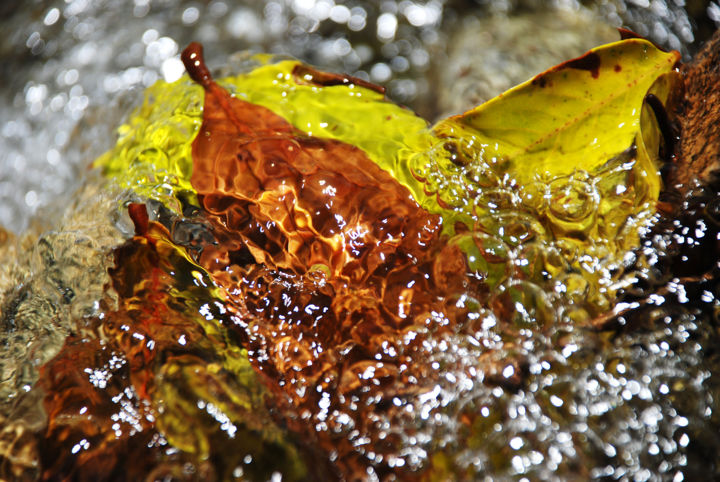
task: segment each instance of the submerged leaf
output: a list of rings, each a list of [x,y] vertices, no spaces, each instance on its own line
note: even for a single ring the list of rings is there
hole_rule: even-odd
[[[324,265],[333,275],[341,275],[353,279],[367,276],[388,257],[398,252],[405,256],[423,249],[423,242],[437,231],[438,219],[421,209],[413,199],[411,193],[368,157],[364,151],[346,142],[312,136],[298,129],[267,108],[233,97],[196,64],[201,54],[199,45],[193,44],[185,52],[183,58],[194,80],[202,84],[206,91],[203,124],[192,148],[193,168],[191,183],[218,232],[228,231],[218,248],[225,258],[230,251],[249,250],[256,262],[301,273],[316,265]],[[202,258],[214,260],[221,255],[208,247]]]
[[[70,335],[59,354],[42,367],[39,383],[47,393],[44,404],[49,417],[43,452],[46,477],[99,480],[109,478],[142,480],[150,473],[164,479],[187,464],[193,464],[205,480],[230,480],[234,468],[243,464],[245,476],[253,480],[266,480],[279,471],[287,480],[306,480],[309,474],[295,439],[276,423],[266,406],[272,397],[261,377],[257,375],[232,329],[231,314],[224,309],[220,291],[201,268],[170,240],[168,230],[157,222],[148,222],[144,205],[130,205],[131,213],[139,234],[115,250],[116,267],[109,271],[118,309],[108,309],[99,317],[84,321],[82,335]],[[72,449],[82,439],[83,450]],[[211,458],[217,462],[208,467]]]
[[[294,421],[289,431],[312,434],[312,442],[329,454],[343,477],[366,477],[374,466],[380,475],[403,477],[428,464],[404,451],[408,443],[441,460],[446,447],[441,431],[454,425],[453,400],[437,404],[438,397],[455,394],[468,367],[476,374],[464,386],[476,395],[489,386],[520,390],[528,377],[527,358],[555,359],[562,334],[613,307],[616,291],[631,282],[625,270],[626,254],[638,245],[639,231],[650,223],[660,184],[656,161],[661,135],[643,99],[650,85],[662,104],[671,85],[664,80],[677,58],[642,41],[630,40],[597,49],[558,67],[464,115],[442,121],[433,128],[412,113],[386,100],[379,88],[341,75],[319,72],[294,61],[263,63],[245,74],[213,81],[202,60],[200,46],[193,43],[182,55],[191,77],[203,86],[204,93],[184,79],[174,84],[157,83],[115,149],[98,161],[108,175],[141,196],[155,198],[177,213],[191,213],[198,225],[169,215],[170,232],[136,217],[138,233],[161,230],[150,251],[174,260],[172,275],[182,278],[190,268],[204,275],[192,291],[208,305],[193,305],[187,324],[201,333],[197,347],[211,352],[204,364],[190,354],[168,357],[146,385],[153,400],[165,399],[174,412],[156,420],[169,443],[201,458],[214,455],[217,426],[197,404],[199,399],[211,401],[215,410],[262,436],[261,443],[280,446],[292,463],[295,445],[282,443],[284,433],[255,426],[244,417],[265,399],[243,391],[259,371],[279,400],[290,400],[291,409],[279,408],[280,420]],[[452,346],[468,352],[456,368],[442,366]],[[418,425],[417,414],[428,420],[452,419],[452,424]],[[156,300],[177,309],[176,290]],[[224,314],[205,319],[209,305]],[[193,430],[183,430],[185,418],[194,419]],[[178,240],[193,246],[186,257]],[[373,462],[363,447],[372,447]]]
[[[651,218],[660,187],[657,159],[658,130],[651,117],[640,115],[644,95],[655,80],[673,67],[678,54],[661,52],[645,40],[631,39],[600,47],[579,58],[560,65],[465,114],[441,121],[433,128],[412,113],[384,99],[380,88],[340,75],[320,72],[294,61],[269,62],[262,56],[249,72],[210,83],[207,70],[198,77],[210,94],[205,98],[185,80],[153,86],[142,109],[124,129],[117,147],[98,161],[108,174],[142,195],[156,198],[178,213],[183,203],[201,204],[213,220],[217,247],[206,247],[202,256],[223,266],[231,259],[247,259],[303,274],[310,269],[360,280],[382,264],[392,252],[412,254],[438,234],[435,214],[441,216],[442,233],[449,235],[477,230],[512,248],[538,243],[566,253],[567,269],[581,272],[590,282],[583,309],[593,315],[609,308],[622,276],[623,253],[637,245],[640,230]],[[467,255],[468,266],[499,283],[512,273],[486,273],[492,264],[478,262],[471,238],[451,242]],[[191,148],[202,121],[203,133]],[[637,156],[629,149],[636,137]],[[599,261],[582,263],[583,255]]]

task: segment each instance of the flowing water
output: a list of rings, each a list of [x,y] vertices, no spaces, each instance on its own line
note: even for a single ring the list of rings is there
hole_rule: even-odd
[[[678,217],[655,214],[644,205],[642,181],[633,177],[632,159],[620,156],[603,170],[519,186],[497,166],[475,158],[455,163],[467,146],[441,143],[423,153],[424,176],[432,190],[474,191],[472,230],[443,233],[437,216],[422,211],[395,180],[340,142],[301,137],[279,120],[266,121],[288,137],[257,142],[240,161],[249,165],[263,191],[230,171],[209,182],[198,175],[214,168],[192,167],[196,200],[176,178],[129,170],[135,190],[120,190],[83,168],[115,143],[111,133],[141,95],[132,88],[177,76],[179,42],[191,34],[205,43],[209,64],[226,64],[225,56],[244,44],[287,53],[388,86],[391,97],[428,113],[454,110],[456,104],[431,99],[433,57],[453,38],[448,26],[463,12],[461,3],[386,2],[380,5],[321,2],[267,2],[263,7],[149,2],[92,4],[72,1],[18,13],[34,20],[32,36],[18,28],[32,56],[10,55],[3,74],[21,88],[25,80],[8,72],[23,65],[33,76],[7,112],[25,112],[3,123],[7,183],[4,224],[21,231],[33,207],[60,199],[70,187],[81,186],[64,207],[46,208],[41,222],[53,224],[5,241],[3,269],[0,466],[0,478],[179,479],[359,478],[609,478],[699,480],[718,476],[717,364],[719,196],[716,190],[699,186],[681,198],[663,199],[682,208]],[[197,99],[181,90],[147,111],[146,123],[128,126],[123,134],[153,140],[153,132],[197,130],[202,112]],[[671,14],[659,39],[679,48],[689,43],[682,9],[660,2]],[[300,161],[281,154],[283,141],[328,157],[306,173]],[[139,154],[177,160],[176,145]],[[107,29],[122,9],[139,21]],[[600,4],[597,15],[625,12],[615,4]],[[224,184],[246,194],[241,200],[215,189]],[[491,7],[474,5],[473,14],[481,21]],[[503,16],[521,7],[495,3]],[[615,316],[597,321],[616,299]],[[45,176],[20,176],[31,165]],[[271,162],[253,159],[259,149]],[[625,18],[640,18],[639,8]]]

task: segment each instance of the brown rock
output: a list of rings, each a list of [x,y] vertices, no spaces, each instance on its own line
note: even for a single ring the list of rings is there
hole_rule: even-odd
[[[676,163],[670,175],[670,186],[682,191],[698,183],[705,184],[717,181],[720,175],[720,31],[719,29],[698,54],[693,61],[683,66],[682,71],[684,78],[685,95],[675,113],[681,132],[680,141],[676,151]]]

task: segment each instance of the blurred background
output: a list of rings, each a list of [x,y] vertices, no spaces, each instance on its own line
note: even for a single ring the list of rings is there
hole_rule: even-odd
[[[0,227],[19,234],[32,222],[48,225],[84,179],[90,162],[115,143],[114,130],[141,97],[142,89],[161,79],[174,81],[184,73],[178,54],[191,41],[203,42],[209,66],[221,68],[233,53],[245,50],[289,55],[328,70],[347,73],[386,86],[389,98],[412,109],[430,121],[465,110],[555,64],[578,55],[592,47],[619,38],[614,28],[623,25],[667,48],[679,50],[687,61],[720,24],[720,2],[683,0],[602,0],[596,1],[554,0],[400,0],[369,1],[357,0],[202,0],[11,0],[0,3],[0,177]]]

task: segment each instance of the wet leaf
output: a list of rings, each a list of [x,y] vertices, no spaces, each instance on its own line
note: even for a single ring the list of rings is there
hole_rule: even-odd
[[[556,66],[478,107],[463,114],[442,121],[435,126],[435,132],[444,137],[472,139],[477,150],[483,150],[484,156],[500,159],[509,163],[508,171],[521,182],[527,182],[537,175],[547,173],[553,176],[570,173],[577,168],[592,171],[629,147],[639,129],[640,113],[642,102],[648,90],[658,77],[671,71],[679,60],[678,52],[665,53],[643,39],[628,39],[593,49],[581,57]]]
[[[616,291],[632,281],[625,271],[626,253],[638,246],[639,231],[650,224],[659,190],[658,155],[662,139],[654,110],[642,102],[649,88],[662,106],[672,85],[667,74],[677,59],[644,41],[630,40],[603,47],[551,70],[464,115],[441,121],[434,127],[383,97],[382,88],[345,76],[321,72],[294,61],[271,62],[259,56],[248,72],[214,81],[203,62],[199,45],[192,45],[182,54],[186,67],[203,92],[185,80],[151,87],[145,104],[125,129],[117,148],[98,161],[107,175],[142,196],[156,198],[177,214],[193,213],[193,222],[166,214],[173,229],[153,246],[162,259],[184,256],[178,240],[192,247],[174,276],[182,277],[190,265],[203,275],[197,296],[230,315],[191,320],[206,333],[203,360],[181,348],[147,379],[150,395],[164,400],[173,413],[157,419],[170,444],[202,458],[213,455],[217,426],[196,403],[203,399],[250,430],[263,432],[246,418],[264,399],[244,390],[255,379],[251,367],[264,374],[276,397],[291,403],[277,410],[295,423],[289,430],[310,433],[321,454],[331,454],[338,471],[346,478],[367,476],[369,466],[399,478],[425,462],[402,458],[408,435],[420,429],[416,415],[454,417],[429,394],[441,389],[455,394],[457,379],[444,377],[445,364],[429,365],[447,355],[445,346],[463,346],[477,377],[469,386],[516,391],[526,386],[530,358],[555,357],[557,332],[582,325],[613,306]],[[160,227],[156,223],[135,217],[138,234]],[[418,446],[426,453],[441,453],[432,436]],[[379,462],[370,462],[356,442],[361,438]],[[507,454],[497,452],[498,463],[508,463]],[[169,297],[156,304],[178,306]],[[439,454],[434,460],[438,467],[447,465]],[[192,430],[183,430],[185,419],[192,420]],[[230,326],[238,337],[225,338]],[[551,407],[551,417],[566,416]],[[271,444],[270,430],[261,441]]]
[[[544,266],[536,260],[527,260],[538,280],[548,272],[562,280],[566,269],[582,273],[590,282],[580,313],[592,316],[610,308],[617,287],[623,287],[623,254],[637,245],[641,228],[651,220],[660,188],[658,157],[661,134],[652,114],[642,101],[653,81],[665,78],[677,59],[677,53],[664,53],[644,40],[630,39],[595,49],[584,56],[558,66],[463,115],[441,121],[433,128],[409,111],[385,100],[381,88],[341,75],[320,72],[295,61],[270,62],[267,56],[255,57],[248,72],[212,82],[206,70],[195,76],[207,88],[205,97],[186,80],[151,87],[141,111],[124,127],[117,147],[98,161],[107,174],[143,196],[155,198],[179,214],[183,203],[199,204],[210,218],[217,243],[202,250],[204,266],[212,272],[233,260],[251,260],[269,267],[301,273],[312,271],[354,280],[364,279],[399,255],[417,257],[439,233],[436,228],[441,216],[442,234],[453,236],[471,230],[489,237],[488,242],[517,248],[533,244],[541,248],[522,250],[548,259],[545,246],[572,246],[573,255],[564,254],[567,266]],[[511,278],[512,266],[498,274],[494,263],[477,260],[471,242],[458,244],[480,279],[500,281]],[[657,97],[662,105],[671,86],[658,80]]]
[[[535,177],[549,178],[578,169],[591,172],[630,146],[639,130],[641,100],[656,78],[672,69],[678,53],[664,53],[645,40],[630,39],[594,49],[582,57],[560,65],[462,115],[440,121],[430,130],[426,121],[387,100],[375,87],[356,84],[337,74],[320,73],[293,60],[270,63],[259,57],[249,72],[219,80],[218,84],[248,105],[264,107],[304,134],[319,139],[334,139],[363,150],[366,156],[411,192],[415,200],[428,211],[442,215],[449,231],[458,221],[471,226],[475,221],[472,209],[463,206],[472,186],[456,182],[455,167],[443,167],[460,155],[464,164],[491,163],[510,173],[516,181],[526,184]],[[203,98],[196,87],[183,80],[170,85],[161,81],[149,90],[145,104],[122,130],[118,146],[96,162],[108,174],[139,193],[159,200],[179,213],[176,192],[186,190],[192,193],[190,147],[201,122]]]
[[[229,480],[234,468],[242,464],[246,476],[253,480],[266,480],[279,470],[288,480],[306,480],[307,471],[297,444],[273,419],[266,406],[272,395],[247,358],[247,354],[232,331],[228,313],[222,306],[222,295],[207,274],[170,240],[168,231],[160,224],[147,221],[144,205],[133,204],[130,209],[139,234],[115,251],[116,266],[110,273],[118,309],[105,311],[101,317],[86,321],[83,336],[70,335],[59,354],[42,367],[39,383],[44,389],[48,425],[42,452],[51,479],[62,476],[101,479],[115,473],[134,479],[192,464],[200,472],[210,457],[224,462],[209,469],[213,480]],[[80,440],[89,440],[81,451],[71,449]],[[168,444],[180,451],[166,453],[162,447]]]
[[[193,169],[191,183],[218,230],[228,230],[227,243],[220,242],[222,252],[248,249],[256,262],[301,273],[318,264],[328,267],[331,274],[350,277],[365,276],[384,262],[380,259],[399,251],[414,253],[421,249],[416,243],[423,240],[422,230],[426,228],[430,237],[439,222],[419,207],[408,190],[370,159],[364,151],[346,142],[314,136],[300,130],[269,109],[235,97],[209,77],[209,73],[192,68],[192,56],[200,58],[201,50],[187,51],[184,58],[193,78],[206,88],[203,124],[192,146]],[[214,259],[220,255],[209,248],[203,258]],[[254,218],[252,225],[246,225],[249,218]],[[356,245],[354,250],[346,248],[352,244]]]

